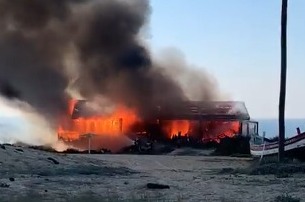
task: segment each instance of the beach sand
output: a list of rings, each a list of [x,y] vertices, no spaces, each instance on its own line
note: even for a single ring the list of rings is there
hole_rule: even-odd
[[[273,201],[279,195],[286,194],[298,198],[305,198],[305,175],[297,174],[284,178],[278,178],[274,175],[262,175],[230,174],[225,170],[246,169],[253,164],[253,160],[249,158],[212,157],[203,155],[191,156],[175,155],[179,152],[168,155],[103,155],[57,154],[26,148],[10,146],[5,146],[5,149],[0,148],[0,201],[120,201],[227,201]],[[169,185],[171,189],[153,190],[147,189],[146,183],[158,183]]]

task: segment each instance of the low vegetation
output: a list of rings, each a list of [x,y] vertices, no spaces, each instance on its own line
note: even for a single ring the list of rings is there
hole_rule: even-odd
[[[294,174],[305,174],[305,163],[303,162],[297,162],[289,161],[281,163],[277,163],[277,159],[271,159],[263,161],[258,160],[253,161],[249,167],[245,168],[236,169],[230,168],[223,168],[217,173],[220,174],[237,174],[258,175],[274,175],[278,178],[286,178],[290,177]]]
[[[267,164],[261,165],[253,169],[250,173],[250,174],[255,175],[265,175],[272,174],[279,175],[301,173],[305,173],[305,164],[303,163],[286,163],[288,164],[280,163],[269,163],[271,164]]]
[[[277,196],[274,201],[277,202],[299,202],[302,200],[299,198],[295,198],[287,194],[282,194],[284,195]]]

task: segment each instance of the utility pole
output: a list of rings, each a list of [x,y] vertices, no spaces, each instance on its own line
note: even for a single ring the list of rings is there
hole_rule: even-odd
[[[279,107],[279,149],[278,158],[279,162],[283,162],[285,149],[284,150],[285,144],[284,146],[285,140],[285,110],[286,90],[286,86],[287,64],[287,14],[288,0],[282,0],[281,21],[281,69],[280,86]]]

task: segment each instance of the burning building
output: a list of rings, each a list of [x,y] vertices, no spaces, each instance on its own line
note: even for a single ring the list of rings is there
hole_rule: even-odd
[[[164,108],[161,106],[156,106],[150,117],[146,120],[140,119],[135,110],[132,110],[125,107],[117,107],[111,114],[99,114],[87,108],[86,101],[71,101],[70,119],[67,122],[59,127],[58,133],[58,137],[66,142],[74,143],[77,142],[86,144],[86,134],[90,134],[95,136],[93,142],[96,146],[105,145],[103,137],[114,138],[114,137],[121,138],[125,136],[134,139],[140,136],[145,136],[153,140],[162,141],[168,141],[180,138],[186,139],[196,144],[202,144],[210,142],[220,142],[220,140],[227,137],[231,138],[240,135],[246,136],[252,133],[257,133],[258,127],[257,123],[250,121],[250,117],[243,102],[190,102],[174,103],[172,107],[168,108]]]

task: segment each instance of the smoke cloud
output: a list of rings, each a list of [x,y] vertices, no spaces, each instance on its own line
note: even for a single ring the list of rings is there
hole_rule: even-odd
[[[6,108],[8,112],[12,113],[14,115],[8,115],[0,117],[0,143],[8,143],[12,144],[19,143],[24,143],[30,145],[46,145],[50,146],[59,151],[67,150],[67,146],[62,142],[58,141],[56,135],[55,137],[56,131],[50,125],[48,121],[44,117],[39,114],[28,104],[18,100],[14,99],[9,100],[0,98],[0,106]]]
[[[66,113],[68,101],[72,91],[85,99],[92,100],[98,97],[104,97],[112,103],[122,104],[136,109],[142,118],[150,117],[150,113],[158,104],[168,108],[174,103],[191,99],[204,100],[212,100],[219,99],[219,93],[214,80],[209,74],[192,69],[186,62],[175,57],[162,57],[162,60],[154,60],[149,49],[143,42],[143,33],[147,27],[151,10],[148,0],[143,0],[53,0],[33,0],[29,1],[11,0],[0,0],[0,89],[3,96],[17,98],[29,104],[42,116],[56,125],[59,117]]]

